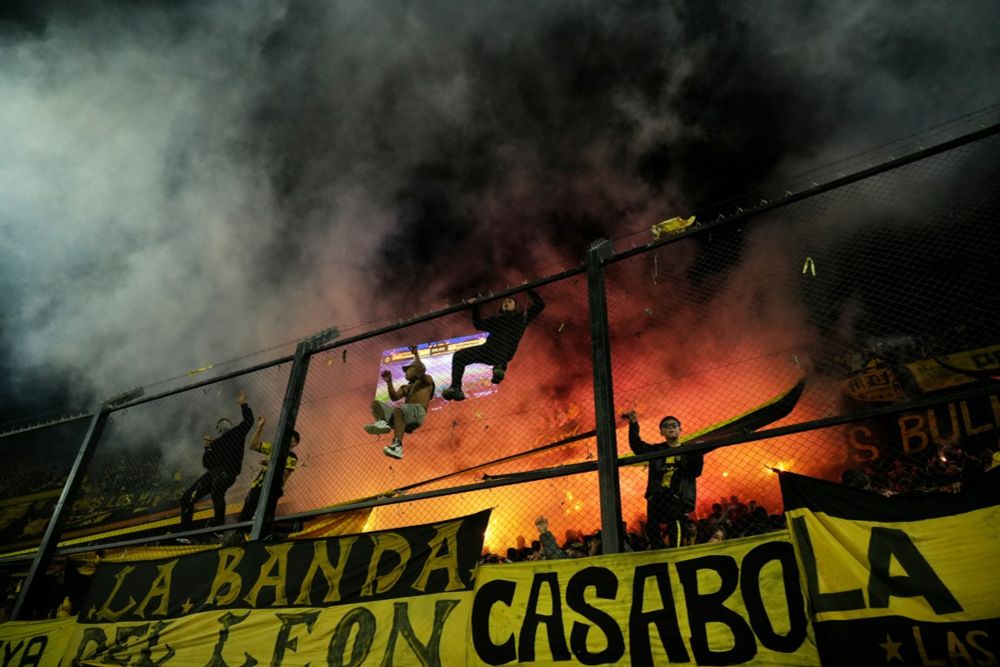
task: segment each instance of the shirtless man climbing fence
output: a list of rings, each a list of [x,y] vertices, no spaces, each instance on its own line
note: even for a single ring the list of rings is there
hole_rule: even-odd
[[[381,373],[386,382],[390,399],[394,401],[405,398],[404,404],[397,407],[385,402],[376,400],[371,403],[372,414],[376,421],[365,426],[365,431],[371,434],[395,433],[391,444],[382,449],[385,455],[401,460],[403,456],[402,446],[404,433],[411,433],[422,424],[425,419],[428,405],[434,393],[435,385],[432,377],[426,374],[426,369],[419,357],[417,346],[411,346],[410,350],[414,358],[411,363],[403,367],[407,383],[398,388],[394,387],[391,371],[386,370]]]

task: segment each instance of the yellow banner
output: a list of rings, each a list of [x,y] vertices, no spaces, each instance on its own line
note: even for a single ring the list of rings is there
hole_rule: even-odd
[[[807,637],[808,625],[793,551],[786,532],[688,548],[577,559],[479,567],[470,621],[468,665],[535,664],[597,664],[648,665],[674,663],[710,665],[730,664],[819,665],[816,649]]]
[[[800,539],[808,539],[814,554],[815,590],[819,595],[815,622],[900,615],[914,620],[943,622],[1000,616],[1000,587],[996,586],[997,577],[990,573],[988,578],[992,585],[985,585],[986,564],[1000,564],[1000,514],[994,506],[955,516],[895,523],[843,519],[799,509],[789,513],[792,528]],[[827,605],[830,600],[853,601],[849,603]],[[897,588],[893,591],[892,578]]]
[[[175,667],[214,665],[246,666],[259,665],[465,665],[465,641],[472,591],[460,591],[324,608],[290,608],[279,611],[257,610],[203,612],[170,620],[136,623],[80,624],[66,654],[66,665],[167,665]]]
[[[725,664],[817,665],[818,659],[810,634],[794,554],[786,532],[688,548],[580,559],[478,567],[476,590],[449,591],[325,607],[287,607],[271,609],[216,609],[169,618],[111,623],[78,623],[65,651],[47,649],[41,665],[95,665],[243,666],[268,665],[404,665],[599,664],[645,665],[673,663],[710,665]],[[0,628],[17,628],[19,638],[31,636],[30,623],[11,623]]]
[[[20,665],[46,667],[58,667],[76,627],[76,619],[71,617],[54,620],[0,623],[0,665],[14,667]]]
[[[900,663],[929,666],[996,665],[1000,649],[1000,580],[993,571],[1000,558],[1000,477],[992,473],[965,486],[961,493],[912,494],[887,497],[789,473],[781,474],[782,495],[810,612],[817,648],[824,664],[865,665]]]
[[[933,359],[924,359],[906,364],[922,391],[929,392],[973,382],[975,378],[946,368]],[[1000,344],[966,351],[945,356],[940,358],[947,364],[956,368],[969,370],[973,373],[994,370],[1000,371]]]
[[[902,388],[894,371],[887,367],[880,367],[866,370],[841,382],[842,391],[847,395],[859,401],[874,402],[890,402],[905,399],[906,395]]]

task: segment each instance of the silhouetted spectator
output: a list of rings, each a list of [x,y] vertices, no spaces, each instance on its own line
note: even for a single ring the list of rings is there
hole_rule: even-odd
[[[206,436],[202,463],[207,471],[182,496],[180,502],[180,526],[183,531],[191,530],[194,511],[194,503],[207,495],[211,495],[214,511],[213,525],[219,526],[225,522],[225,494],[235,481],[241,470],[244,453],[244,441],[254,422],[253,412],[247,404],[245,394],[241,391],[237,397],[244,419],[235,427],[225,418],[219,420],[216,425],[218,436],[213,439]]]

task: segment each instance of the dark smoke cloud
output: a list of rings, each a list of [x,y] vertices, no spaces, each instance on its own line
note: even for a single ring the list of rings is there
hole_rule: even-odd
[[[77,404],[323,328],[427,311],[449,300],[533,278],[579,262],[588,243],[601,235],[614,237],[739,194],[773,187],[798,171],[996,102],[1000,7],[994,3],[657,3],[631,2],[330,3],[128,2],[10,5],[0,19],[0,215],[5,400],[0,422],[49,405]]]

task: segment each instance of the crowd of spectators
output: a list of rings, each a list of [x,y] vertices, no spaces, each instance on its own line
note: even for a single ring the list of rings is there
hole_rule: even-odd
[[[780,513],[771,514],[754,500],[743,503],[735,494],[712,505],[711,513],[701,518],[687,517],[682,526],[681,546],[720,542],[726,539],[756,535],[779,530],[785,527],[784,515]],[[535,523],[539,538],[529,542],[524,536],[517,536],[515,545],[496,553],[484,549],[480,562],[486,564],[562,559],[599,555],[603,553],[601,531],[596,528],[589,531],[571,528],[565,530],[562,540],[558,540],[549,529],[546,517],[539,517]],[[640,515],[622,525],[624,552],[650,551],[644,516]]]
[[[947,444],[929,448],[908,455],[880,458],[861,467],[845,471],[841,481],[847,485],[872,491],[885,496],[914,493],[957,493],[966,485],[978,478],[994,464],[994,453],[985,447],[967,448]]]
[[[106,522],[129,517],[137,513],[150,511],[160,506],[175,505],[184,489],[182,476],[178,473],[166,476],[161,462],[157,456],[118,457],[103,461],[91,468],[97,474],[88,474],[83,482],[80,494],[73,508],[74,523],[88,524],[88,518],[96,514],[100,516],[100,522]]]
[[[34,460],[12,462],[7,474],[0,475],[0,499],[9,499],[32,495],[46,491],[59,490],[63,487],[69,472],[69,466],[55,466],[50,462]]]
[[[866,466],[845,471],[841,479],[842,483],[886,496],[917,493],[956,493],[991,467],[1000,464],[1000,454],[985,448],[965,449],[952,445],[943,445],[907,455],[877,459]],[[736,494],[712,504],[709,515],[698,518],[687,516],[682,524],[681,547],[767,533],[785,528],[785,518],[782,512],[770,513],[754,499],[742,502]],[[560,543],[548,529],[548,523],[542,516],[536,522],[539,538],[528,543],[522,535],[517,538],[517,544],[499,553],[484,551],[481,563],[502,563],[579,557],[602,554],[601,534],[598,529],[591,530],[567,529]],[[644,516],[636,516],[623,530],[625,551],[645,551],[649,549]]]
[[[157,499],[172,497],[175,501],[183,490],[179,473],[170,478],[164,477],[163,465],[157,455],[123,457],[116,455],[94,463],[90,468],[92,472],[85,477],[77,503],[80,507],[108,509],[133,505],[137,503],[147,506],[156,503]],[[19,462],[13,466],[17,474],[0,475],[0,499],[7,500],[30,496],[47,491],[61,491],[66,481],[69,470],[68,466],[54,464],[48,461],[34,460]]]
[[[128,457],[116,456],[95,462],[82,484],[70,515],[69,529],[114,522],[175,505],[184,488],[180,473],[166,478],[159,457]],[[0,509],[0,544],[12,545],[27,540],[40,538],[53,511],[58,495],[66,481],[66,471],[58,470],[41,462],[36,462],[16,475],[4,475],[0,489],[0,500],[6,501]],[[44,492],[53,492],[43,498],[36,495]]]

